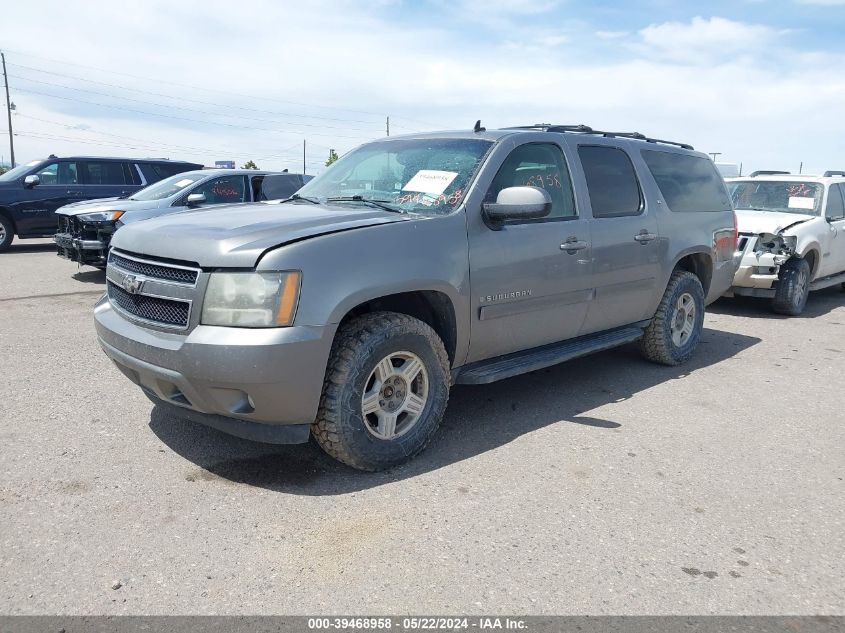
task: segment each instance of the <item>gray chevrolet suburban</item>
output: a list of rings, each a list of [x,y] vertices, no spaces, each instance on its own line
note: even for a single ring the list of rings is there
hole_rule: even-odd
[[[94,308],[99,344],[119,369],[158,406],[236,436],[271,443],[301,443],[312,435],[331,456],[360,470],[379,470],[408,460],[424,448],[441,422],[451,385],[488,383],[637,340],[647,359],[672,366],[688,360],[700,340],[705,306],[730,288],[735,270],[736,221],[725,185],[711,160],[689,146],[629,133],[601,132],[585,126],[542,125],[486,131],[478,122],[473,130],[394,137],[358,146],[285,201],[218,208],[214,213],[178,214],[130,225],[115,234],[107,266],[107,292]]]

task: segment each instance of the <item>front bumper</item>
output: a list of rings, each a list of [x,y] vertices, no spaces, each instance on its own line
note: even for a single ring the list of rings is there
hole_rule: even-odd
[[[116,313],[105,296],[95,306],[95,324],[101,347],[122,373],[143,389],[150,398],[182,409],[186,417],[240,437],[274,443],[289,443],[308,440],[301,430],[274,428],[284,425],[311,425],[316,416],[335,328],[302,326],[283,328],[246,329],[197,325],[187,334],[158,331],[133,323]]]
[[[57,246],[57,256],[65,258],[83,264],[101,267],[106,266],[109,243],[103,240],[99,240],[83,239],[76,237],[69,233],[57,233],[52,237]]]
[[[781,265],[789,259],[791,255],[780,253],[774,253],[757,249],[758,240],[757,236],[750,236],[742,242],[742,248],[736,252],[735,259],[739,259],[739,266],[734,276],[733,282],[726,296],[732,296],[737,295],[763,297],[773,297],[778,280]]]

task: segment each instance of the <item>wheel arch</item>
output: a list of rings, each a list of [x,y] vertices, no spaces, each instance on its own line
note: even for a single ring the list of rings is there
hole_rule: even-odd
[[[17,235],[17,226],[14,218],[10,209],[0,206],[0,215],[10,222],[14,230],[15,235]]]
[[[351,319],[366,313],[384,311],[400,313],[416,318],[430,326],[442,340],[450,361],[450,365],[454,366],[457,355],[461,352],[458,348],[458,328],[454,303],[452,299],[445,291],[431,289],[420,289],[398,292],[376,296],[359,302],[345,311],[340,319],[341,325]]]
[[[708,296],[713,274],[713,259],[711,253],[705,250],[695,250],[691,249],[678,255],[672,269],[672,273],[677,270],[685,270],[695,275],[701,283],[703,288],[705,297]]]
[[[819,246],[815,243],[811,243],[804,248],[800,257],[808,261],[811,271],[810,279],[815,278],[819,268],[821,259]]]

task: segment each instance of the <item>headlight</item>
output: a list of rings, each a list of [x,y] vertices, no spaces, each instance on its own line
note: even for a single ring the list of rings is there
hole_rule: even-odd
[[[290,326],[293,322],[298,301],[301,273],[297,272],[246,272],[228,273],[220,272],[211,274],[205,294],[202,311],[201,322],[206,325],[245,327],[271,327]]]
[[[87,222],[96,222],[115,221],[123,215],[125,211],[117,210],[112,211],[95,212],[84,214],[77,216],[80,220]]]

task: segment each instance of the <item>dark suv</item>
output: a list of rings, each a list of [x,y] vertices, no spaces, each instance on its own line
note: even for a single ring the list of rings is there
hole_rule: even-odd
[[[45,160],[38,160],[19,166],[0,176],[0,252],[7,250],[16,234],[20,238],[50,237],[55,233],[56,221],[54,213],[60,207],[72,202],[97,198],[125,196],[162,179],[186,171],[201,168],[200,164],[162,159],[141,159],[74,157],[60,158],[52,156]]]

